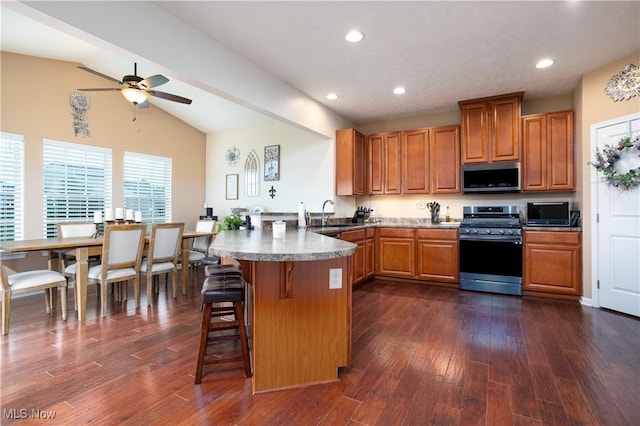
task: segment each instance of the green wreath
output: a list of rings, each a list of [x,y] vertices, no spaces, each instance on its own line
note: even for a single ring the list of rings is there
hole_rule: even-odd
[[[627,190],[640,185],[640,166],[629,170],[625,173],[621,173],[615,170],[615,165],[625,151],[630,150],[640,151],[640,135],[632,139],[628,136],[621,139],[618,144],[613,146],[605,144],[602,151],[596,150],[595,157],[596,161],[588,163],[603,174],[606,181],[611,185],[622,190]],[[640,152],[638,156],[640,159]]]

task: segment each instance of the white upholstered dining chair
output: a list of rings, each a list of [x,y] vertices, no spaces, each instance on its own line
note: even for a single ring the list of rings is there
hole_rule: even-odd
[[[146,277],[147,305],[151,305],[152,291],[152,283],[153,277],[165,274],[171,277],[173,292],[173,298],[177,297],[177,269],[181,246],[184,223],[163,223],[161,224],[154,224],[151,229],[147,254],[143,259],[141,264],[140,273]],[[140,302],[139,297],[140,293],[138,289],[136,292],[136,307],[140,307]]]
[[[139,272],[145,243],[146,224],[126,224],[124,225],[105,225],[105,231],[100,264],[90,267],[88,274],[88,283],[100,283],[101,317],[106,317],[108,287],[109,283],[134,281],[134,287],[137,294],[135,299],[139,301],[140,276]]]
[[[67,282],[64,276],[60,273],[56,271],[46,270],[36,270],[7,274],[4,266],[0,265],[0,294],[2,298],[2,335],[8,334],[10,315],[10,307],[12,295],[31,292],[42,289],[45,291],[46,305],[46,312],[50,314],[53,308],[52,303],[53,298],[48,295],[49,289],[55,289],[60,288],[61,292],[61,299],[62,316],[63,320],[67,320],[67,307],[66,300]]]
[[[192,269],[197,270],[197,266],[201,265],[203,259],[208,256],[208,250],[212,240],[213,236],[212,234],[211,236],[199,237],[193,239],[193,243],[190,251],[189,252],[189,267]],[[215,233],[217,221],[213,220],[199,220],[196,225],[195,232],[202,232]]]
[[[97,224],[90,222],[61,222],[57,224],[57,232],[58,238],[91,237],[97,234]],[[75,250],[60,251],[61,269],[69,284],[75,282],[76,273]],[[94,257],[88,260],[90,264],[96,264],[98,261],[98,257]],[[77,310],[77,301],[75,298],[75,290],[74,293],[74,302],[75,310]]]

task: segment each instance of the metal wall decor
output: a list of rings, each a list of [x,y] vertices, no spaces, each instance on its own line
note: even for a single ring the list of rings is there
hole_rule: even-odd
[[[280,151],[280,145],[273,145],[269,146],[266,146],[264,153],[265,158],[264,163],[264,181],[277,181],[280,177],[279,173]]]
[[[70,103],[72,110],[74,133],[75,136],[90,137],[90,132],[87,121],[87,112],[90,106],[89,98],[84,94],[77,92],[70,93]]]
[[[269,192],[270,197],[273,198],[274,198],[276,194],[276,190],[273,185],[272,185],[268,192]]]
[[[236,165],[239,161],[240,157],[240,153],[238,149],[234,146],[233,146],[229,148],[228,149],[225,155],[225,160],[227,164],[227,165],[232,167]]]
[[[624,100],[628,100],[636,96],[640,96],[640,63],[627,65],[623,70],[612,77],[605,88],[605,93],[615,102]]]

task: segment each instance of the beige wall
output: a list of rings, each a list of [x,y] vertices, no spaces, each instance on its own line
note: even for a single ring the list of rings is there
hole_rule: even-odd
[[[114,87],[113,83],[77,68],[79,64],[1,52],[1,130],[24,135],[26,171],[25,182],[25,239],[42,237],[42,139],[48,139],[108,148],[112,149],[113,167],[113,206],[123,206],[123,161],[124,151],[128,151],[172,158],[173,183],[172,204],[172,220],[186,223],[186,229],[193,228],[198,217],[202,213],[205,194],[205,159],[206,139],[204,134],[153,105],[146,110],[136,109],[136,121],[132,120],[134,113],[132,106],[117,92],[85,92],[90,99],[91,105],[87,115],[91,137],[74,136],[69,95],[79,88],[102,87]]]
[[[591,125],[616,118],[640,112],[640,97],[634,97],[627,101],[615,102],[607,96],[604,90],[610,78],[625,68],[628,64],[640,62],[640,51],[584,75],[574,94],[574,99],[579,102],[577,111],[576,132],[576,143],[578,147],[576,151],[577,179],[580,186],[581,206],[583,221],[583,279],[584,289],[583,293],[586,298],[592,298],[592,259],[591,255],[594,232],[591,225],[592,217],[591,206],[593,194],[591,192],[590,178],[591,172],[590,167],[587,163],[594,156],[591,149],[590,130]]]

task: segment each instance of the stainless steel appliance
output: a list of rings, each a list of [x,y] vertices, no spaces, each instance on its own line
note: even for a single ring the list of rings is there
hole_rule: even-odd
[[[464,206],[460,230],[460,289],[515,295],[522,295],[522,222],[518,206]]]
[[[462,165],[461,178],[463,193],[474,193],[478,194],[489,193],[507,193],[520,192],[521,188],[520,181],[520,162],[497,162],[499,163],[477,164]]]
[[[571,218],[570,203],[567,201],[556,201],[552,202],[527,202],[527,224],[535,226],[569,226],[571,222]]]

